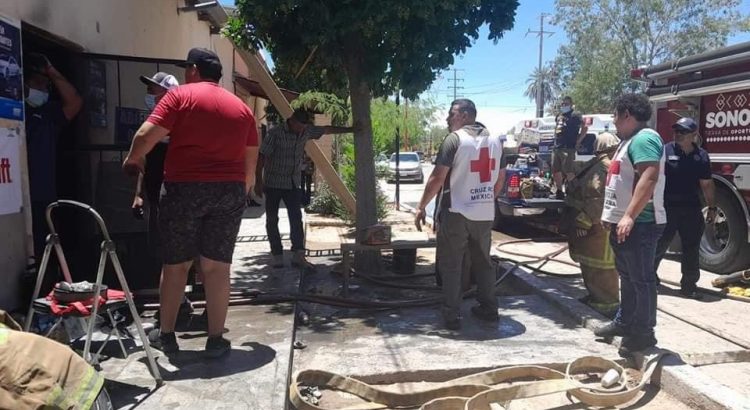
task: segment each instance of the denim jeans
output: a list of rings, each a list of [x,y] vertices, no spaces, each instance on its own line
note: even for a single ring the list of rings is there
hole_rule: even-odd
[[[281,200],[283,200],[286,207],[290,226],[290,233],[292,245],[292,251],[304,250],[304,236],[301,207],[302,197],[302,191],[298,189],[279,189],[266,187],[264,190],[265,195],[266,219],[266,229],[271,249],[272,255],[279,255],[283,254],[283,247],[279,230],[278,225],[279,220],[278,215]]]
[[[630,336],[645,335],[652,335],[656,322],[656,309],[657,295],[655,270],[654,266],[657,242],[665,226],[651,223],[635,223],[630,234],[623,243],[617,243],[616,225],[613,225],[610,234],[610,243],[615,254],[615,263],[620,279],[620,305],[615,318],[615,323],[623,328]]]
[[[655,268],[657,269],[676,233],[680,234],[682,252],[681,259],[681,290],[689,292],[697,291],[697,283],[700,277],[699,260],[699,251],[701,239],[704,232],[705,224],[704,219],[700,205],[683,207],[666,207],[667,223],[662,236],[658,241]]]

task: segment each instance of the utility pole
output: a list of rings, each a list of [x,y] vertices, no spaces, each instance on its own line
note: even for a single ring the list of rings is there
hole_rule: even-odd
[[[459,86],[457,83],[465,80],[457,77],[457,72],[460,71],[465,71],[462,69],[455,69],[455,68],[451,71],[453,71],[453,85],[448,87],[448,88],[453,90],[453,100],[456,100],[458,97],[458,90],[464,88],[463,86]]]
[[[549,34],[550,37],[554,32],[544,30],[544,18],[549,16],[551,14],[544,13],[540,13],[540,27],[539,31],[533,31],[529,28],[526,34],[537,34],[539,38],[538,72],[536,88],[537,94],[536,102],[537,108],[537,117],[544,117],[544,107],[545,103],[544,98],[543,87],[544,81],[542,67],[543,45],[543,41],[545,34]]]

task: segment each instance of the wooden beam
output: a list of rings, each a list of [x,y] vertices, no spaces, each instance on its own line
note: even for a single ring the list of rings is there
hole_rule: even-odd
[[[271,102],[285,119],[291,117],[293,110],[289,103],[266,69],[256,52],[237,49],[238,54],[248,66],[253,78],[257,80],[264,91],[269,97]],[[342,202],[352,216],[356,216],[356,204],[355,199],[322,151],[316,141],[309,140],[304,149],[331,188],[334,193]]]
[[[292,116],[293,109],[273,79],[258,55],[258,50],[246,50],[236,45],[235,49],[248,68],[254,79],[258,81],[262,89],[268,96],[271,102],[285,120]],[[321,173],[333,192],[342,202],[352,216],[356,217],[356,204],[355,199],[322,151],[316,141],[310,140],[305,147],[306,154],[313,160],[316,167]],[[222,27],[227,23],[228,17],[223,7],[217,6],[208,9],[207,12],[215,25]]]

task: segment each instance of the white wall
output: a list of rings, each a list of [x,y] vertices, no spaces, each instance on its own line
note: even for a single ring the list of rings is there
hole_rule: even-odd
[[[166,59],[184,59],[191,47],[203,47],[214,50],[219,56],[224,67],[224,75],[220,85],[234,92],[232,74],[234,61],[237,66],[236,71],[246,75],[248,71],[240,59],[233,59],[234,50],[230,42],[219,35],[211,35],[208,22],[199,21],[196,12],[177,12],[177,8],[184,5],[184,0],[1,0],[0,5],[0,14],[15,18],[83,47],[84,52]],[[26,264],[24,245],[24,223],[21,214],[0,216],[0,283],[0,310],[18,308],[18,280]],[[179,67],[164,67],[164,71],[179,71]],[[142,89],[139,85],[137,98],[142,100]],[[252,108],[256,101],[245,99]]]

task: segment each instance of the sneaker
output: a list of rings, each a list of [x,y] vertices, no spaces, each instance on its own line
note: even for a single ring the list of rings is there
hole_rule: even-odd
[[[680,289],[679,294],[683,297],[696,300],[703,300],[703,295],[694,290],[692,291],[688,290],[684,290]]]
[[[231,349],[231,342],[221,336],[211,336],[207,338],[207,339],[204,353],[206,357],[214,359],[214,358],[218,358],[228,353]]]
[[[148,337],[150,346],[161,351],[167,355],[173,354],[179,352],[179,345],[177,344],[176,337],[174,332],[164,333],[159,329],[155,329],[150,333]]]
[[[657,344],[657,340],[653,334],[646,334],[648,335],[629,336],[623,337],[619,352],[622,355],[627,355],[632,354],[636,352],[642,351],[654,346]]]
[[[624,336],[627,334],[625,329],[617,324],[613,321],[608,323],[608,324],[598,328],[594,332],[595,336],[600,337],[608,338],[616,336]]]
[[[461,326],[461,324],[460,319],[456,318],[452,318],[454,319],[444,319],[444,322],[446,329],[457,331],[455,330],[460,330]]]
[[[494,312],[490,310],[484,308],[480,305],[476,305],[471,308],[472,314],[479,319],[484,321],[495,322],[499,320],[499,315],[496,309]]]
[[[280,255],[273,255],[273,261],[272,266],[275,268],[283,268],[284,266],[284,259],[283,254],[278,254]]]

